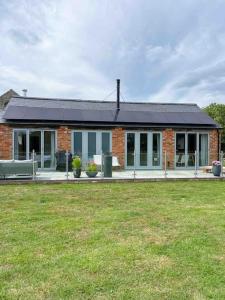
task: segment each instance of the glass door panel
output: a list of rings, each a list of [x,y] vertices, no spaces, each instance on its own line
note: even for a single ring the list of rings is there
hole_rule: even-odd
[[[96,132],[88,132],[88,160],[93,160],[93,157],[96,153]]]
[[[195,152],[197,149],[197,134],[195,133],[189,133],[187,136],[187,163],[188,167],[194,167],[195,165]]]
[[[104,154],[108,152],[110,152],[110,133],[108,132],[102,132],[102,153]]]
[[[73,135],[74,141],[73,139],[74,143],[74,155],[76,155],[80,157],[82,160],[83,155],[82,151],[83,151],[82,147],[83,137],[82,132],[74,132],[74,137]]]
[[[207,166],[208,164],[208,134],[199,134],[199,166]]]
[[[140,161],[140,166],[147,166],[148,162],[148,134],[146,133],[140,133],[140,151],[139,155]]]
[[[134,166],[134,158],[135,142],[135,133],[127,133],[127,164],[128,168],[130,166]]]
[[[26,153],[27,145],[26,147],[27,141],[26,131],[22,131],[18,130],[19,131],[14,131],[14,159],[17,160],[26,160]]]
[[[42,167],[41,163],[42,159],[41,150],[41,131],[30,131],[29,138],[29,146],[30,144],[29,151],[30,155],[29,156],[31,160],[32,158],[32,153],[34,149],[35,155],[35,159],[38,163],[38,168],[40,168]]]
[[[161,162],[161,151],[160,147],[161,149],[160,142],[160,134],[158,133],[153,133],[152,138],[152,164],[153,168],[155,166],[160,166]]]
[[[55,166],[55,132],[53,131],[44,131],[44,153],[43,157],[44,161],[44,168],[54,168]]]
[[[184,167],[186,166],[185,159],[185,134],[183,133],[177,133],[176,136],[176,167]]]

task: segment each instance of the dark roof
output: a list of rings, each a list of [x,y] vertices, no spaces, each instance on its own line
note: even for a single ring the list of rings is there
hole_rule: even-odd
[[[39,98],[23,97],[13,97],[9,103],[4,114],[4,118],[9,121],[44,122],[61,122],[84,123],[94,123],[119,124],[130,125],[128,124],[147,125],[160,125],[164,126],[169,125],[190,125],[212,127],[218,128],[220,126],[206,114],[195,104],[156,103],[136,102],[120,102],[120,110],[118,113],[116,107],[116,102],[108,101],[74,100]]]

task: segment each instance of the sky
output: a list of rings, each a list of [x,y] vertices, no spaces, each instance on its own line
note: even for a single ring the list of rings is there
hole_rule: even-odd
[[[27,88],[29,96],[109,100],[115,100],[116,77],[121,79],[121,93],[122,101],[180,102],[197,103],[203,107],[213,102],[225,103],[225,0],[101,0],[0,0],[0,35],[1,39],[0,54],[0,94],[11,88],[20,94],[22,89]]]

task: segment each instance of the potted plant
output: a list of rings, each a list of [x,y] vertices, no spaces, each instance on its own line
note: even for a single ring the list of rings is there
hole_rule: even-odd
[[[92,177],[90,178],[96,177],[97,173],[98,173],[97,169],[97,165],[93,162],[92,162],[88,163],[88,164],[86,173],[88,177]]]
[[[80,178],[81,174],[82,161],[81,160],[79,156],[75,156],[74,158],[73,156],[72,164],[74,177],[76,178]]]
[[[212,172],[214,176],[220,176],[221,174],[221,162],[219,161],[213,161],[212,164]]]

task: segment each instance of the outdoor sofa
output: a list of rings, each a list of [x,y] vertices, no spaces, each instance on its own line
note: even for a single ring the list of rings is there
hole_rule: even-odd
[[[9,176],[27,176],[32,177],[34,172],[35,175],[38,169],[38,165],[37,161],[33,162],[32,160],[0,160],[0,178],[2,178],[4,179]]]

